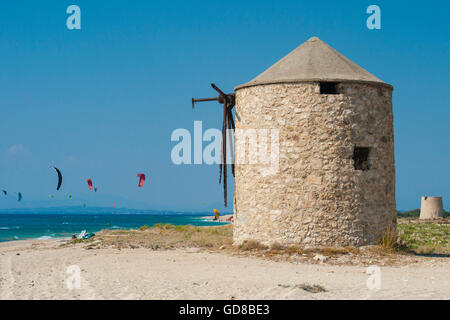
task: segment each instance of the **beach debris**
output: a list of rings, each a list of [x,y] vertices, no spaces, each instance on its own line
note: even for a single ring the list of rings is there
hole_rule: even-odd
[[[223,104],[223,112],[222,133],[221,152],[221,156],[222,160],[219,165],[219,184],[223,183],[222,182],[222,178],[223,176],[224,198],[224,204],[227,208],[227,153],[226,149],[227,135],[227,131],[230,130],[230,137],[229,141],[230,145],[230,152],[232,161],[231,166],[233,176],[235,175],[234,156],[232,145],[233,137],[231,136],[235,129],[235,124],[233,118],[232,110],[235,105],[235,94],[226,94],[221,91],[213,82],[210,86],[219,93],[219,96],[215,98],[195,99],[192,99],[192,110],[196,102],[214,101],[218,101],[219,104]]]
[[[313,257],[313,258],[315,261],[324,262],[328,259],[326,258],[328,257],[318,254]]]
[[[215,216],[215,220],[219,220],[220,214],[218,210],[217,209],[213,209]]]
[[[76,235],[72,235],[72,240],[87,240],[95,236],[95,233],[87,233],[86,230],[83,230],[78,236]]]
[[[92,180],[90,179],[85,180],[87,181],[89,189],[92,190],[93,189]]]
[[[18,201],[19,203],[22,199],[22,195],[21,192],[18,192]]]
[[[312,285],[305,283],[306,284],[302,284],[298,285],[299,288],[304,290],[305,291],[312,293],[316,293],[325,292],[327,291],[323,286],[319,285]]]
[[[61,186],[62,182],[62,175],[59,169],[54,166],[52,166],[55,170],[57,173],[58,177],[58,181],[56,190],[59,190]]]
[[[285,289],[292,288],[296,288],[301,289],[308,292],[312,293],[316,293],[325,292],[327,291],[323,286],[314,284],[315,285],[311,285],[307,283],[304,283],[295,285],[283,284],[278,284],[278,287],[285,288]]]
[[[139,181],[138,187],[142,187],[144,185],[145,181],[145,174],[141,173],[138,173],[137,176],[138,177],[140,178]]]
[[[86,234],[83,238],[85,240],[87,240],[93,237],[94,235],[95,237],[95,233],[88,233],[90,234]]]
[[[75,238],[79,239],[82,239],[86,234],[86,230],[82,230],[80,234]]]

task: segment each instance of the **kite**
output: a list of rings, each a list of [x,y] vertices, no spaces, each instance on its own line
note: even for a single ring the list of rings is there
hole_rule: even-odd
[[[59,190],[61,186],[62,182],[62,175],[59,169],[53,166],[53,167],[56,171],[58,176],[58,182],[56,190]]]
[[[2,191],[6,197],[7,194],[7,191],[3,189]]]
[[[145,174],[139,173],[138,172],[137,177],[141,178],[139,180],[139,182],[138,187],[142,187],[144,185],[145,181]]]
[[[18,192],[18,201],[19,203],[22,199],[22,195],[21,192]]]
[[[72,195],[70,193],[69,195],[69,199],[72,199]]]
[[[94,191],[97,192],[97,187],[96,188],[95,186]]]
[[[92,180],[91,179],[87,179],[87,182],[90,190],[92,190],[93,186],[92,188]]]

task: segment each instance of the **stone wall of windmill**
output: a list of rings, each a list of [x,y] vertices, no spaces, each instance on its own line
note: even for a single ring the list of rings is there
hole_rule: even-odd
[[[249,155],[249,145],[244,134],[248,129],[279,129],[279,163],[277,172],[270,174],[262,174],[260,169],[268,164],[238,163],[236,167],[234,209],[234,241],[239,244],[246,240],[256,240],[263,243],[300,244],[307,246],[341,246],[371,244],[376,243],[387,228],[395,227],[396,217],[395,192],[395,173],[393,139],[392,86],[382,82],[363,79],[336,79],[332,82],[324,74],[321,79],[288,81],[276,80],[254,81],[236,88],[236,158]],[[327,92],[330,86],[336,92]]]

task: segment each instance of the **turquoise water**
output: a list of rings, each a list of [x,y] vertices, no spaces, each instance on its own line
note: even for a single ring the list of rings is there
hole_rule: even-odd
[[[50,214],[14,213],[7,214],[0,214],[0,242],[36,238],[47,239],[52,238],[69,237],[75,234],[79,234],[83,230],[87,230],[87,232],[97,232],[103,229],[128,229],[137,228],[143,225],[151,226],[157,223],[180,225],[186,225],[190,224],[200,226],[220,225],[226,223],[219,223],[205,220],[200,218],[211,215],[211,213],[195,214],[166,214],[162,215],[150,214],[74,214],[54,213]]]

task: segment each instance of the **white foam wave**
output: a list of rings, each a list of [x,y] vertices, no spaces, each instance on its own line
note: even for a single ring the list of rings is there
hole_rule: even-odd
[[[53,238],[50,236],[42,236],[37,239],[39,240],[49,240]]]

